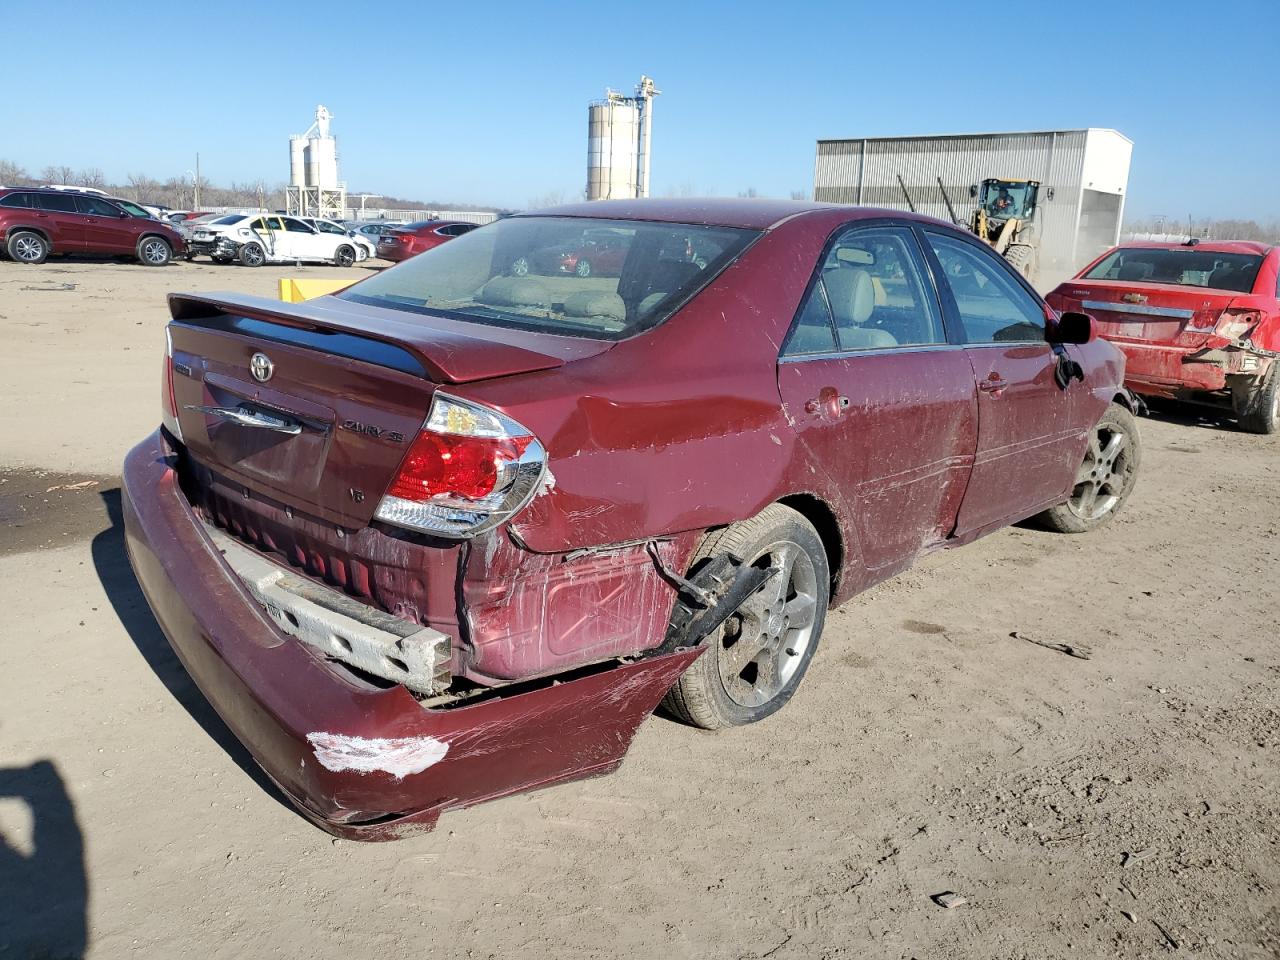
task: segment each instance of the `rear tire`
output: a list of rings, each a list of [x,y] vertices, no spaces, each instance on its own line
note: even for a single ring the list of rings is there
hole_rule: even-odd
[[[171,262],[173,254],[172,248],[168,242],[162,238],[148,235],[140,240],[137,249],[138,261],[144,265],[158,267],[167,265]]]
[[[264,248],[259,244],[255,242],[250,242],[243,245],[238,252],[238,259],[241,264],[248,267],[260,267],[265,263],[266,257]]]
[[[662,703],[669,713],[689,724],[711,730],[757,722],[775,713],[789,701],[802,680],[817,647],[828,607],[831,580],[825,548],[815,529],[802,515],[784,505],[772,504],[752,519],[736,523],[705,536],[689,567],[692,574],[711,556],[727,553],[753,565],[775,567],[780,571],[704,642],[707,649],[674,685]]]
[[[47,240],[39,234],[32,231],[19,230],[9,236],[6,243],[6,251],[10,259],[20,263],[37,265],[44,262],[50,254],[50,246]]]
[[[1041,513],[1035,519],[1052,531],[1072,534],[1090,532],[1108,523],[1123,507],[1135,486],[1141,461],[1141,445],[1136,418],[1120,404],[1112,403],[1091,433],[1085,456],[1077,471],[1075,484],[1068,501]]]
[[[1271,434],[1280,432],[1280,360],[1273,360],[1271,367],[1266,376],[1256,388],[1242,393],[1236,411],[1240,428],[1246,431],[1259,434]]]
[[[350,267],[356,262],[356,254],[354,248],[347,244],[343,244],[335,251],[334,264],[340,267]]]

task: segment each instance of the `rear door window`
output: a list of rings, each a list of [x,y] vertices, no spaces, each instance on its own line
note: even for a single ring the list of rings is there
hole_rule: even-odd
[[[856,227],[838,238],[826,254],[819,277],[799,313],[781,355],[793,356],[837,350],[843,352],[944,344],[946,338],[939,307],[925,283],[923,261],[911,230],[898,227]]]
[[[77,213],[76,199],[74,195],[63,193],[35,194],[40,208],[48,211],[72,213]]]
[[[936,233],[926,232],[956,304],[967,343],[1045,342],[1045,314],[1040,304],[1018,281],[1004,262],[964,241]]]

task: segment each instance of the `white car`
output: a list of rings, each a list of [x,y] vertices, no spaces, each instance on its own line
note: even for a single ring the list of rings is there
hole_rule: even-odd
[[[341,234],[350,238],[352,242],[356,244],[358,262],[376,256],[376,245],[373,240],[350,229],[335,221],[322,218],[302,217],[301,219],[321,232],[336,235]]]
[[[258,215],[232,214],[194,228],[190,242],[194,254],[208,254],[215,262],[228,263],[237,259],[242,265],[254,267],[269,263],[330,263],[340,266],[352,266],[360,257],[357,242],[344,231],[337,233],[319,230],[297,217],[276,214]]]

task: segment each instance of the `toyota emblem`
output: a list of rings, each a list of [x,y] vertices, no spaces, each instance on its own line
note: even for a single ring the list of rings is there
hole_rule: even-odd
[[[274,370],[274,364],[265,354],[258,352],[251,357],[249,365],[249,369],[253,377],[260,382],[266,382],[272,377]]]

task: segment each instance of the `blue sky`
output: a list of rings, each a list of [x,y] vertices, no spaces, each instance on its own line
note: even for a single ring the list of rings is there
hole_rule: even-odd
[[[1280,46],[1280,0],[1234,0],[1000,5],[951,2],[600,3],[272,3],[254,5],[206,3],[50,3],[5,11],[7,92],[0,102],[0,155],[36,171],[49,164],[101,168],[115,181],[136,170],[162,178],[187,172],[199,150],[205,176],[215,182],[288,178],[287,135],[305,130],[318,102],[334,112],[344,179],[353,188],[421,199],[521,206],[556,193],[572,199],[585,182],[586,103],[609,86],[629,90],[643,72],[655,77],[662,92],[655,110],[653,191],[730,195],[750,188],[775,197],[811,188],[816,138],[1113,126],[1135,141],[1128,214],[1280,219],[1280,99],[1271,80]],[[1016,20],[1001,23],[994,12],[1007,10]]]

